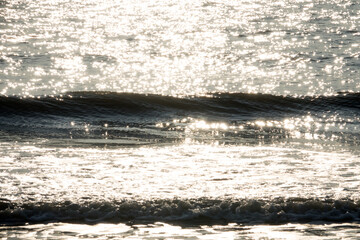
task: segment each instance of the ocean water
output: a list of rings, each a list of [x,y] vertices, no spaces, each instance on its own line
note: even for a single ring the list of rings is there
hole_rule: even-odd
[[[166,1],[86,0],[50,1],[0,0],[0,237],[6,239],[319,239],[360,239],[360,3],[356,0],[282,0]]]

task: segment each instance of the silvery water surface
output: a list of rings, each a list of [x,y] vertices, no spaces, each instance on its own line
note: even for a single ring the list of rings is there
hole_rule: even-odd
[[[360,2],[356,0],[264,0],[183,1],[69,0],[0,0],[0,237],[15,239],[90,239],[94,238],[163,239],[256,239],[260,238],[289,239],[331,239],[360,237],[360,203],[359,199],[360,141]]]

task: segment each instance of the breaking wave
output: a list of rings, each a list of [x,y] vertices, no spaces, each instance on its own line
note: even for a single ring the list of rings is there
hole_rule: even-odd
[[[75,203],[70,201],[54,202],[15,203],[2,199],[0,206],[0,224],[5,225],[51,222],[69,222],[88,223],[111,222],[147,221],[184,222],[200,222],[203,224],[210,224],[217,223],[222,221],[249,224],[280,224],[296,222],[356,222],[360,221],[360,202],[349,199],[317,199],[295,198],[287,199],[281,198],[269,200],[255,199],[242,199],[238,200],[230,199],[224,199],[220,200],[214,199],[201,198],[199,199],[164,199],[137,201],[129,200],[102,202],[91,202]]]

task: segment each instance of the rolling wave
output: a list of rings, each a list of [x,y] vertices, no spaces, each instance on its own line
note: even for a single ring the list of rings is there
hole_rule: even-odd
[[[258,139],[284,139],[292,135],[301,136],[305,134],[321,135],[323,139],[339,139],[343,141],[359,144],[360,138],[360,93],[340,93],[335,96],[301,97],[279,96],[260,94],[230,93],[215,93],[204,96],[192,96],[178,97],[142,94],[105,92],[75,92],[56,96],[41,96],[32,98],[12,97],[0,96],[0,137],[18,136],[22,139],[27,138],[41,138],[52,139],[56,138],[87,139],[102,139],[108,144],[140,144],[180,141],[187,137],[203,140],[225,140],[230,143],[245,140]],[[201,126],[202,121],[206,121],[207,126]],[[222,128],[220,123],[224,123],[226,128]],[[312,122],[307,121],[310,116]]]
[[[36,97],[32,98],[14,97],[0,97],[0,107],[1,115],[40,116],[66,116],[79,117],[109,115],[119,114],[120,115],[145,115],[156,116],[183,115],[195,114],[212,117],[231,116],[240,118],[250,116],[273,116],[292,114],[303,114],[304,112],[353,111],[360,113],[360,93],[339,94],[335,96],[301,97],[281,96],[262,94],[228,93],[216,93],[205,96],[174,97],[168,96],[145,94],[122,93],[106,92],[74,92],[63,95]]]
[[[359,201],[348,199],[335,199],[279,198],[270,200],[256,199],[242,199],[238,200],[234,199],[213,199],[201,198],[199,199],[160,199],[139,201],[129,200],[102,202],[92,202],[74,203],[70,201],[58,202],[46,202],[12,203],[4,199],[0,200],[0,224],[7,225],[52,222],[67,222],[88,223],[111,222],[148,221],[183,222],[199,222],[202,224],[215,224],[221,222],[233,222],[247,224],[259,224],[263,223],[272,224],[280,224],[298,222],[360,222],[360,205]]]

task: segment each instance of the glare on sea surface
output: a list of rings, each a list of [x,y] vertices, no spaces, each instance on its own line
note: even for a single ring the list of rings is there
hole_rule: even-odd
[[[199,197],[218,198],[270,198],[278,196],[291,197],[314,197],[329,196],[338,197],[356,195],[359,184],[356,173],[359,166],[357,157],[347,152],[327,152],[315,143],[297,148],[300,142],[291,147],[283,144],[269,145],[228,145],[212,143],[201,143],[192,137],[188,137],[188,141],[178,144],[166,146],[148,146],[132,148],[93,148],[85,147],[51,148],[18,143],[7,143],[7,147],[2,142],[2,149],[9,149],[1,154],[8,157],[6,169],[2,176],[12,176],[1,183],[2,197],[15,200],[14,198],[38,198],[44,201],[51,201],[68,200],[76,202],[88,199],[107,201],[114,199],[142,199],[195,198]],[[7,152],[15,146],[18,150],[9,156]],[[22,182],[19,186],[13,184],[17,179]]]
[[[312,115],[308,114],[300,117],[294,117],[275,120],[260,120],[241,122],[234,121],[232,122],[210,121],[188,117],[183,119],[175,119],[171,122],[161,122],[156,124],[157,128],[166,130],[173,134],[189,140],[209,143],[221,141],[233,144],[243,144],[252,139],[256,142],[261,143],[262,139],[269,139],[268,144],[271,138],[276,142],[282,139],[298,139],[315,140],[340,141],[345,137],[347,133],[355,133],[359,131],[356,123],[360,122],[359,117],[342,117],[336,114],[329,115],[325,114],[321,115]],[[358,144],[357,138],[349,138],[345,140]]]
[[[31,239],[48,238],[54,236],[58,239],[104,239],[112,238],[133,239],[145,238],[158,239],[177,239],[181,238],[198,239],[235,239],[240,238],[269,239],[324,239],[324,237],[337,238],[341,238],[345,236],[353,236],[357,232],[353,230],[359,228],[358,224],[329,224],[325,225],[319,224],[300,224],[270,225],[263,225],[245,226],[232,223],[225,225],[178,226],[160,222],[129,225],[123,224],[113,224],[109,223],[88,225],[72,223],[58,223],[40,224],[23,226],[19,229],[13,227],[7,234],[13,236],[20,236],[24,238]],[[5,227],[0,227],[1,231]],[[310,233],[315,231],[315,235]],[[345,230],[339,232],[339,229]]]
[[[258,1],[238,0],[210,1],[148,1],[88,0],[82,1],[35,0],[31,1],[0,1],[0,94],[34,97],[71,91],[100,91],[150,93],[169,95],[199,95],[210,92],[242,92],[297,96],[310,95],[332,95],[339,91],[360,91],[359,74],[359,7],[352,1],[310,1],[306,0],[286,1]],[[125,129],[105,123],[99,127],[87,122],[68,121],[69,127],[85,133],[85,137],[76,139],[37,139],[30,141],[0,141],[1,174],[0,197],[26,203],[33,201],[55,202],[68,200],[72,202],[125,199],[208,198],[223,199],[269,199],[277,197],[340,198],[358,198],[360,165],[358,156],[340,144],[350,142],[357,149],[358,139],[347,139],[347,133],[359,133],[359,117],[350,118],[335,114],[307,115],[278,119],[259,118],[252,120],[231,122],[196,118],[176,119],[156,124],[154,132],[180,140],[170,144],[139,144],[137,139],[117,139],[109,138],[113,130],[121,131]],[[311,238],[343,238],[344,225],[329,225],[291,224],[279,226],[256,225],[246,228],[235,224],[189,228],[156,222],[131,226],[123,224],[96,224],[92,225],[60,223],[36,224],[17,227],[6,227],[10,237],[34,238],[147,238],[172,238],[231,239],[238,237],[304,239],[313,231]],[[346,236],[357,234],[358,224],[347,224]],[[103,129],[101,137],[91,139],[95,127]],[[105,147],[112,144],[116,147]]]
[[[1,51],[0,60],[1,79],[0,92],[7,95],[30,95],[55,94],[67,91],[104,91],[150,93],[169,95],[194,95],[209,92],[236,92],[269,93],[279,95],[330,95],[342,90],[355,91],[359,88],[357,62],[359,58],[358,44],[353,40],[357,33],[353,31],[359,24],[359,18],[350,12],[357,10],[348,4],[337,1],[310,3],[306,1],[271,1],[266,3],[255,1],[217,1],[213,2],[191,1],[179,1],[119,2],[114,0],[106,1],[36,1],[7,3],[2,10],[3,21],[0,30]],[[323,9],[319,16],[312,14],[317,7]],[[331,8],[334,4],[342,7],[340,12]],[[324,24],[316,24],[316,19],[323,20]]]

